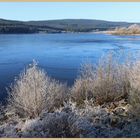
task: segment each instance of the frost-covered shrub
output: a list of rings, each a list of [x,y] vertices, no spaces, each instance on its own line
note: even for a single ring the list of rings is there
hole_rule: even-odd
[[[123,98],[127,98],[130,86],[129,83],[127,69],[125,66],[126,65],[119,64],[116,60],[112,58],[112,55],[110,55],[106,58],[101,59],[101,60],[96,68],[93,67],[92,64],[86,64],[84,67],[80,77],[76,80],[74,85],[72,89],[72,96],[77,103],[79,104],[83,104],[86,99],[90,100],[91,98],[95,103],[100,104],[102,104],[108,102],[110,102],[122,99]]]
[[[138,117],[139,119],[140,113],[140,61],[136,61],[138,62],[134,63],[130,71],[130,77],[129,75],[130,79],[131,89],[129,96],[129,102],[131,106],[130,112],[134,115]]]
[[[23,126],[24,129],[21,129],[21,136],[24,137],[44,137],[49,137],[53,138],[58,137],[60,138],[65,137],[82,137],[82,135],[86,137],[87,134],[91,132],[94,128],[90,122],[85,118],[77,117],[73,114],[74,115],[68,113],[62,112],[60,113],[48,113],[46,117],[41,120],[36,121],[32,120],[29,120],[27,125],[27,121]]]
[[[13,86],[12,85],[9,94],[9,98],[8,107],[10,111],[12,111],[11,110],[17,114],[22,117],[28,117],[33,118],[38,117],[43,110],[49,110],[55,107],[59,107],[63,102],[67,95],[66,86],[54,80],[47,76],[45,72],[37,67],[37,63],[35,62],[31,65],[21,73],[19,77],[15,82]]]

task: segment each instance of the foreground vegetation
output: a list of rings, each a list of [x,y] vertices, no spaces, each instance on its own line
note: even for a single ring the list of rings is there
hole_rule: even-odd
[[[8,90],[9,94],[9,98],[7,100],[7,106],[1,106],[0,124],[0,137],[140,137],[140,118],[139,120],[140,112],[140,62],[138,61],[132,64],[128,63],[119,64],[117,60],[113,59],[112,55],[109,55],[106,59],[102,59],[97,66],[90,64],[85,64],[82,66],[80,74],[71,88],[66,85],[59,82],[49,77],[46,72],[38,67],[36,62],[33,62],[33,64],[28,66],[20,75],[18,79],[16,79],[14,84]]]

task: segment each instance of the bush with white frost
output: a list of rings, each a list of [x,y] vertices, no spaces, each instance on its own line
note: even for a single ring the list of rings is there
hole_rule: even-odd
[[[56,106],[58,107],[63,101],[66,95],[66,86],[62,84],[60,84],[56,81],[48,77],[45,72],[37,67],[37,63],[36,62],[32,62],[34,63],[28,67],[28,68],[24,70],[24,72],[20,74],[19,79],[16,80],[13,86],[12,85],[9,94],[9,102],[8,106],[9,110],[11,110],[22,117],[27,117],[34,118],[40,115],[40,113],[44,110],[49,110]]]
[[[139,118],[140,114],[140,61],[138,61],[134,63],[130,71],[130,76],[129,76],[130,78],[131,90],[129,94],[129,102],[131,106],[130,112],[138,118]]]
[[[98,66],[95,69],[92,65],[92,64],[87,65],[89,64],[84,65],[83,70],[79,79],[76,80],[74,85],[72,89],[72,96],[77,103],[79,104],[83,104],[86,99],[90,100],[91,98],[95,103],[99,104],[103,104],[103,103],[116,101],[121,99],[127,97],[129,90],[129,86],[128,75],[126,67],[125,67],[117,62],[117,61],[113,59],[111,55],[110,54],[107,58],[103,58],[100,62]]]

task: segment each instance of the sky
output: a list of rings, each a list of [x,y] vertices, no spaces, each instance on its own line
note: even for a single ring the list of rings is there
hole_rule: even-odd
[[[29,20],[41,20],[62,19],[96,19],[112,21],[119,21],[136,22],[140,22],[140,3],[138,2],[0,2],[0,18],[16,20],[28,21]]]

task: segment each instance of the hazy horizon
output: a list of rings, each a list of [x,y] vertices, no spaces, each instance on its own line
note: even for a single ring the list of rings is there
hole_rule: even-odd
[[[140,12],[140,3],[138,2],[87,2],[19,2],[2,2],[0,5],[1,12],[0,13],[0,18],[4,19],[13,20],[25,21],[48,20],[72,19],[88,19],[92,20],[96,19],[97,20],[101,20],[119,22],[132,22],[136,23],[140,22],[140,20],[138,16]]]
[[[0,16],[0,19],[6,20],[17,21],[25,22],[36,21],[46,21],[59,20],[97,20],[101,21],[114,22],[121,22],[134,23],[140,23],[140,22],[136,22],[122,21],[115,21],[100,19],[85,19],[87,18],[83,19],[85,18],[81,19],[75,18],[76,19],[72,18],[60,19],[46,19],[32,20],[19,20],[11,19],[1,18]]]

